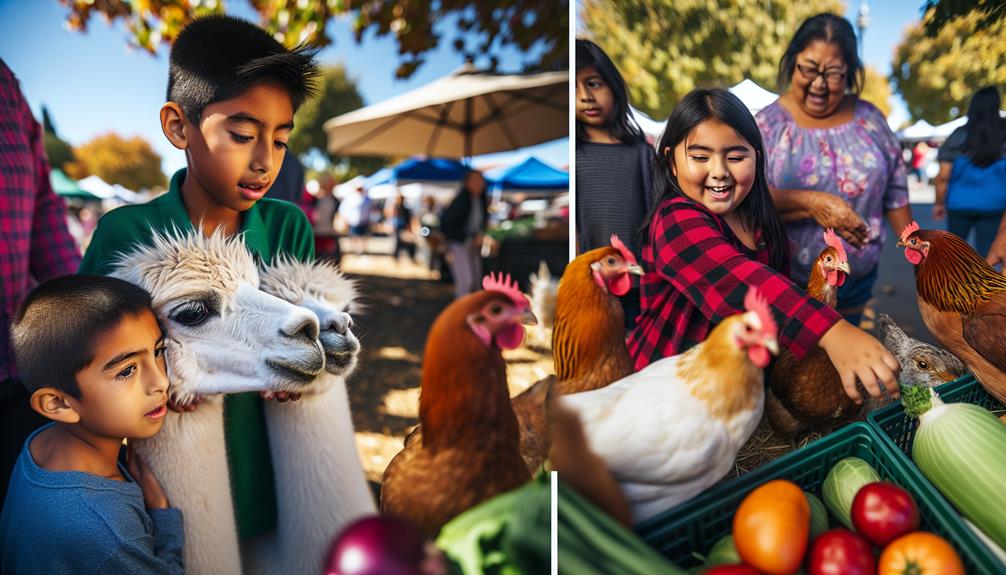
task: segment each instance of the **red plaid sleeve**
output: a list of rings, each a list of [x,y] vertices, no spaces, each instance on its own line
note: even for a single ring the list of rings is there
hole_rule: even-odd
[[[784,275],[744,252],[725,224],[703,207],[689,200],[677,198],[665,203],[652,224],[644,256],[652,271],[643,281],[643,316],[651,316],[630,339],[630,348],[637,359],[637,367],[659,357],[678,353],[704,340],[710,330],[725,318],[743,311],[743,298],[750,287],[757,287],[772,309],[780,326],[779,338],[780,344],[801,359],[841,317],[836,311],[809,296]],[[639,354],[650,355],[650,361],[640,362]],[[660,283],[668,293],[661,295]]]

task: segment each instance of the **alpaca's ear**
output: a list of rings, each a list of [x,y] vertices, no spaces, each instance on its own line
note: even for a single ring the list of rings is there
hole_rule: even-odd
[[[46,418],[63,423],[74,424],[80,422],[80,416],[69,397],[65,392],[53,387],[44,387],[35,391],[30,398],[30,404],[33,410]]]
[[[160,111],[160,118],[162,130],[164,134],[171,144],[178,149],[183,150],[188,147],[186,131],[187,128],[184,113],[178,105],[174,102],[169,101],[164,104]]]

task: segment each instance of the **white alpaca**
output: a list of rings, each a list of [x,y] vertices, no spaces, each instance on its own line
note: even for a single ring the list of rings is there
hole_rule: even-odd
[[[335,266],[322,262],[311,264],[282,260],[264,269],[261,276],[261,290],[313,311],[320,319],[320,340],[326,355],[326,372],[304,391],[300,400],[286,403],[266,402],[265,409],[275,476],[278,517],[277,530],[243,546],[246,573],[262,574],[313,575],[321,572],[325,555],[332,540],[347,524],[362,516],[377,512],[358,457],[345,379],[354,368],[360,346],[352,331],[351,312],[356,293],[353,282],[343,277]]]
[[[316,314],[258,290],[258,270],[241,237],[226,238],[219,232],[207,238],[196,232],[155,237],[152,246],[139,247],[117,260],[114,275],[145,288],[152,296],[154,309],[166,332],[166,354],[171,398],[183,404],[197,397],[206,397],[194,412],[180,414],[169,411],[159,435],[134,443],[158,477],[172,505],[183,510],[186,572],[193,574],[235,575],[241,572],[240,557],[224,439],[223,394],[250,391],[301,391],[323,371],[324,356],[317,339],[319,329]]]

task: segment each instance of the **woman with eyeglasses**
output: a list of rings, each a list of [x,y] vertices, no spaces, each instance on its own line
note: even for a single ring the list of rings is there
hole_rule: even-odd
[[[838,311],[849,321],[858,326],[866,302],[871,298],[884,237],[884,218],[898,234],[912,220],[907,189],[906,167],[902,159],[900,144],[877,107],[858,97],[864,82],[864,67],[857,53],[856,37],[849,21],[833,14],[820,14],[805,20],[792,38],[779,64],[780,98],[757,114],[757,121],[765,141],[768,183],[777,209],[786,227],[790,244],[792,280],[805,286],[812,266],[824,247],[823,228],[833,228],[849,245],[848,254],[851,273],[838,293]]]

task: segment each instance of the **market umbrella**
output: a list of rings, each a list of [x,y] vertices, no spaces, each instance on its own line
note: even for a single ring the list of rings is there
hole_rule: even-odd
[[[529,157],[521,163],[506,168],[501,171],[487,174],[486,179],[495,188],[505,190],[563,191],[568,190],[569,186],[569,173],[557,169],[533,157]]]
[[[70,178],[59,168],[55,168],[50,171],[50,183],[55,193],[61,196],[71,198],[78,198],[86,200],[93,200],[100,201],[102,198],[80,188],[75,181]]]
[[[328,139],[328,151],[335,156],[396,156],[420,154],[443,157],[466,157],[516,149],[568,136],[568,71],[552,72],[530,75],[504,75],[479,70],[469,63],[453,73],[427,85],[384,101],[328,120],[324,126]]]

